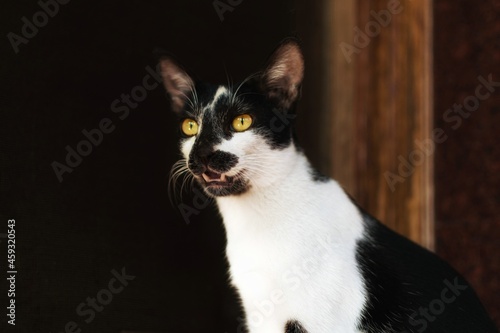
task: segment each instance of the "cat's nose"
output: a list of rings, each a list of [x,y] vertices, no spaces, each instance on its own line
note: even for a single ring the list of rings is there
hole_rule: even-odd
[[[194,174],[199,176],[205,172],[208,168],[211,157],[214,153],[212,145],[211,145],[204,141],[198,141],[194,145],[190,155],[189,160],[188,167]]]
[[[220,174],[227,172],[232,168],[238,163],[238,158],[236,155],[226,152],[220,151],[216,151],[209,154],[200,154],[191,156],[189,160],[188,166],[192,173],[196,175],[200,176],[208,171],[213,172]]]
[[[207,169],[208,167],[208,163],[209,159],[206,157],[199,157],[195,158],[190,158],[189,161],[188,166],[192,173],[199,176],[203,174]]]

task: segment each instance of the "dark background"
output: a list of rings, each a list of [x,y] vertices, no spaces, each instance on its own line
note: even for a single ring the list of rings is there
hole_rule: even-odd
[[[470,281],[497,324],[500,328],[500,144],[500,88],[496,89],[487,100],[482,101],[477,111],[463,121],[461,126],[455,130],[443,121],[443,114],[456,103],[462,103],[467,96],[473,95],[479,82],[478,76],[487,77],[490,73],[495,81],[500,81],[500,0],[479,1],[469,0],[464,1],[440,0],[434,2],[434,79],[435,127],[444,128],[449,137],[444,143],[436,146],[435,163],[436,252],[449,262]]]
[[[311,16],[308,29],[302,31],[296,24],[298,15],[307,15],[308,6],[290,1],[244,1],[220,20],[211,1],[73,1],[60,6],[59,13],[15,54],[5,36],[0,43],[1,169],[0,232],[5,232],[8,218],[16,218],[18,279],[16,298],[17,312],[15,332],[61,332],[68,321],[76,321],[84,332],[118,332],[123,329],[165,332],[237,332],[240,310],[233,293],[228,286],[224,254],[225,234],[215,209],[211,206],[192,216],[188,225],[168,198],[168,171],[178,157],[175,120],[169,112],[163,88],[159,86],[122,121],[111,110],[111,102],[142,83],[147,66],[156,66],[154,50],[160,48],[170,51],[190,70],[208,80],[226,82],[226,71],[236,81],[259,69],[279,41],[290,35],[299,35],[307,45],[306,60],[319,51],[313,27],[319,22]],[[498,154],[497,103],[492,106],[480,129],[464,127],[447,144],[459,147],[465,142],[481,143],[484,135],[493,143],[487,151],[478,146],[472,156],[455,147],[457,154],[443,162],[437,153],[438,197],[448,197],[447,205],[438,207],[438,249],[470,278],[475,268],[482,270],[480,276],[489,276],[484,286],[476,283],[482,297],[490,296],[489,309],[499,309],[488,290],[498,290],[498,276],[487,272],[499,272],[498,254],[487,251],[498,245]],[[441,5],[436,13],[444,32],[437,51],[437,64],[449,67],[446,72],[437,70],[436,109],[442,111],[464,97],[450,75],[475,87],[475,73],[463,77],[457,69],[488,60],[492,71],[498,72],[498,39],[493,39],[488,50],[481,48],[481,42],[469,46],[477,57],[461,59],[447,53],[454,34],[457,42],[476,38],[474,27],[481,24],[481,31],[491,30],[491,22],[500,22],[495,17],[486,21],[483,17],[499,6],[485,2],[487,8],[472,17],[473,7],[457,7],[458,13],[444,10],[456,2],[438,1]],[[67,145],[74,148],[84,137],[81,130],[97,128],[102,118],[110,118],[116,127],[73,172],[64,174],[63,183],[59,182],[51,167],[53,161],[64,163]],[[75,312],[76,307],[108,285],[113,269],[123,269],[136,278],[87,325]],[[467,218],[452,213],[458,202],[470,211],[487,200],[484,215],[471,214],[469,228],[475,228],[474,221],[483,217],[491,220],[490,227],[474,239],[475,244],[492,244],[481,248],[482,265],[475,265],[462,254],[469,253],[464,229],[453,223]],[[35,1],[11,2],[0,4],[2,37],[9,32],[20,34],[23,15],[30,19],[40,8]],[[480,181],[485,189],[483,200],[463,202],[453,196],[453,184],[472,190]],[[461,175],[470,180],[457,182],[453,174],[467,160],[478,161],[473,173],[464,171]],[[463,15],[470,21],[464,30],[454,30]],[[1,285],[0,306],[6,306],[5,285]],[[188,192],[182,202],[192,202]],[[4,259],[0,258],[0,270],[4,271]],[[310,144],[308,153],[314,156],[314,148]],[[302,115],[302,126],[310,120]],[[451,179],[439,177],[447,173]]]
[[[190,70],[202,77],[215,81],[226,82],[226,70],[236,82],[258,70],[281,39],[294,33],[294,7],[283,1],[265,2],[244,1],[231,12],[226,12],[222,23],[211,1],[73,1],[61,6],[58,14],[15,54],[7,38],[2,38],[1,65],[2,143],[2,173],[1,232],[5,231],[8,218],[16,218],[18,244],[17,319],[16,332],[60,332],[68,321],[76,321],[84,332],[117,332],[123,329],[168,332],[236,332],[239,307],[227,283],[224,230],[213,205],[192,217],[187,225],[168,198],[168,174],[171,166],[179,157],[177,146],[177,124],[169,111],[163,87],[159,86],[123,120],[111,111],[111,102],[142,83],[146,65],[154,68],[157,62],[154,50],[160,48],[170,51]],[[63,175],[63,183],[59,182],[51,167],[53,161],[64,163],[67,144],[74,148],[84,137],[81,130],[97,128],[102,118],[110,118],[116,127],[72,172]],[[78,305],[108,285],[112,269],[122,270],[137,277],[88,324],[74,311]],[[23,16],[30,17],[41,8],[33,2],[2,4],[2,37],[11,31],[20,34]],[[7,301],[2,290],[1,309]],[[189,192],[182,201],[190,203]],[[2,310],[2,326],[5,318]]]

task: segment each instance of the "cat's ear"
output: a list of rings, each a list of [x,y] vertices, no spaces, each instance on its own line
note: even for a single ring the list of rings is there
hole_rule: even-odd
[[[280,108],[288,109],[296,101],[300,94],[300,88],[304,74],[304,62],[301,48],[296,40],[290,39],[285,41],[274,51],[269,60],[266,68],[263,73],[261,82],[264,90],[270,99],[277,103]]]
[[[188,98],[188,94],[194,89],[194,83],[190,76],[170,57],[164,57],[160,59],[160,66],[163,83],[171,99],[171,107],[174,112],[180,112],[183,108]]]

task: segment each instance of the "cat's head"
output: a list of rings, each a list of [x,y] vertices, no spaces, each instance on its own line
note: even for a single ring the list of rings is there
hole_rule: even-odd
[[[303,78],[304,64],[301,49],[295,40],[287,40],[280,45],[271,56],[264,70],[251,76],[236,86],[224,85],[215,85],[194,81],[171,57],[165,57],[160,60],[161,70],[164,84],[170,98],[172,110],[177,114],[182,136],[180,147],[184,158],[181,162],[181,168],[186,167],[208,194],[212,196],[238,195],[256,188],[272,186],[275,181],[284,177],[291,166],[294,153],[292,122],[294,115],[296,102],[300,94],[300,86]]]

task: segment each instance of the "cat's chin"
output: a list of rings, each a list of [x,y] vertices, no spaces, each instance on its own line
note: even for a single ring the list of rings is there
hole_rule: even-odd
[[[218,197],[242,194],[247,191],[250,187],[247,182],[240,178],[234,178],[224,182],[210,182],[208,183],[202,179],[199,181],[201,185],[207,194],[213,197]]]

